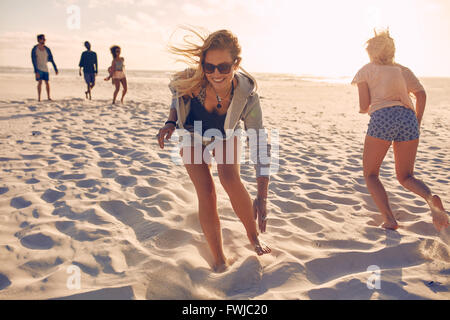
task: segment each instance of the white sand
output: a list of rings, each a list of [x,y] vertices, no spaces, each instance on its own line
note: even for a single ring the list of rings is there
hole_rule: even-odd
[[[129,91],[125,105],[110,106],[112,87],[100,77],[91,102],[83,99],[84,84],[77,74],[66,71],[51,79],[53,102],[35,102],[35,83],[31,74],[0,74],[0,299],[46,299],[50,298],[117,299],[450,299],[449,230],[439,233],[435,231],[425,202],[401,187],[395,178],[392,149],[383,164],[381,175],[400,226],[398,233],[380,228],[381,217],[367,191],[362,174],[361,159],[363,142],[368,116],[357,114],[357,91],[349,85],[307,82],[291,77],[258,75],[266,128],[280,131],[280,171],[272,176],[269,191],[269,217],[267,231],[261,238],[273,247],[273,253],[259,258],[252,251],[242,225],[237,218],[213,168],[222,226],[225,252],[234,262],[227,272],[219,274],[211,272],[211,256],[198,222],[195,190],[183,166],[173,164],[168,156],[173,144],[162,150],[157,146],[155,135],[167,116],[169,96],[168,79],[162,72],[146,77],[129,77]],[[434,192],[440,194],[445,206],[450,209],[450,79],[422,79],[429,96],[416,165],[416,175],[424,180]],[[372,274],[367,268],[376,264],[381,270],[381,289],[369,290],[366,283]],[[253,198],[256,192],[253,166],[243,165],[242,177]],[[80,289],[68,289],[68,267],[77,265],[81,271]]]

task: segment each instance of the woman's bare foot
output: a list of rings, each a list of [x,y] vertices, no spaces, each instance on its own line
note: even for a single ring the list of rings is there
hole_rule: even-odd
[[[435,195],[432,197],[432,201],[430,206],[432,213],[433,223],[437,231],[442,231],[441,230],[446,228],[449,226],[449,222],[448,215],[445,210],[443,206],[442,202],[439,196]]]
[[[251,243],[257,255],[261,256],[261,255],[270,253],[271,251],[270,247],[262,241],[257,238],[259,237],[256,237]]]
[[[391,223],[386,222],[382,224],[382,227],[386,229],[393,230],[397,230],[399,226],[398,225],[396,222],[389,222]]]
[[[216,273],[221,273],[225,272],[228,268],[229,264],[227,260],[224,261],[226,262],[221,262],[214,265],[213,267],[213,271]]]
[[[383,228],[391,230],[397,230],[399,226],[398,226],[397,222],[393,216],[391,215],[389,216],[383,216],[384,221],[385,221],[382,225]]]

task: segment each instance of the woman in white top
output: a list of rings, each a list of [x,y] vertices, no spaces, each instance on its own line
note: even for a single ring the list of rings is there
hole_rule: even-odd
[[[416,76],[407,68],[394,62],[395,48],[394,42],[388,31],[377,34],[367,42],[367,51],[371,61],[359,70],[351,84],[357,84],[359,93],[360,113],[367,113],[371,116],[365,140],[363,155],[363,168],[367,187],[383,217],[384,221],[383,228],[397,230],[398,225],[391,210],[386,192],[379,178],[379,170],[382,162],[393,141],[396,175],[398,180],[402,186],[425,199],[431,209],[434,225],[438,231],[449,226],[448,216],[438,195],[433,195],[425,183],[415,178],[413,173],[416,154],[419,141],[419,130],[426,103],[426,93]],[[416,109],[409,95],[411,92],[416,98]]]
[[[115,104],[118,93],[120,89],[120,85],[122,84],[123,88],[121,100],[121,103],[123,103],[124,97],[127,92],[127,81],[124,70],[125,66],[124,65],[124,58],[120,56],[121,50],[120,46],[114,45],[110,49],[113,58],[111,66],[108,68],[109,76],[103,80],[107,81],[112,78],[112,81],[115,86],[115,90],[113,94],[113,104]]]

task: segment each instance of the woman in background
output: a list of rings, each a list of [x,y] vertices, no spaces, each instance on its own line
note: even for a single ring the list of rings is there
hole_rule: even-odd
[[[383,228],[395,230],[399,227],[391,210],[386,192],[379,178],[379,171],[383,160],[392,142],[394,151],[396,175],[398,180],[402,186],[420,196],[430,205],[434,227],[439,231],[449,226],[448,216],[444,209],[440,198],[432,193],[425,183],[415,178],[413,171],[419,140],[419,129],[423,117],[426,101],[426,94],[424,88],[410,69],[394,62],[395,48],[394,42],[387,31],[376,34],[367,43],[367,51],[371,62],[367,64],[358,71],[352,82],[358,86],[360,107],[360,113],[367,113],[371,116],[364,145],[363,158],[364,175],[368,189],[384,219]],[[411,92],[416,98],[416,107],[409,96]]]
[[[107,81],[112,78],[112,81],[115,86],[115,90],[113,94],[113,104],[115,104],[117,95],[120,89],[120,84],[122,84],[123,88],[121,100],[121,103],[123,103],[124,97],[127,92],[127,82],[126,77],[124,71],[124,58],[120,57],[121,49],[119,46],[115,45],[110,48],[113,58],[111,66],[108,68],[109,76],[103,80]]]

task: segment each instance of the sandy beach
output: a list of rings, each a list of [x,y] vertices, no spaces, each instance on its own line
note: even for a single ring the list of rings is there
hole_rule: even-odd
[[[422,199],[406,190],[396,181],[392,148],[382,165],[381,176],[400,227],[397,231],[387,231],[380,227],[382,220],[366,188],[362,171],[362,147],[369,117],[358,113],[358,93],[347,78],[339,82],[305,81],[301,77],[275,74],[256,74],[266,129],[279,131],[278,170],[272,174],[269,187],[267,232],[260,237],[272,247],[272,254],[257,257],[248,242],[244,228],[236,215],[213,167],[225,252],[233,262],[225,273],[214,273],[211,269],[212,258],[198,221],[196,193],[184,167],[173,163],[169,155],[176,145],[172,142],[163,150],[159,149],[155,136],[167,117],[170,97],[168,72],[128,72],[129,89],[124,104],[111,105],[113,85],[102,80],[106,74],[99,74],[91,102],[84,98],[84,82],[75,70],[62,70],[58,76],[51,73],[52,101],[36,102],[36,85],[31,70],[1,68],[0,78],[0,299],[336,299],[450,299],[450,229],[439,233],[434,229],[428,207]],[[416,165],[416,175],[427,183],[434,192],[440,195],[448,211],[450,204],[450,78],[423,78],[422,82],[428,95]],[[251,164],[241,166],[242,180],[253,198],[256,194],[255,170]],[[372,275],[371,266],[379,267],[379,288],[369,289],[367,283]],[[80,271],[79,287],[74,288],[68,283],[74,269]]]

